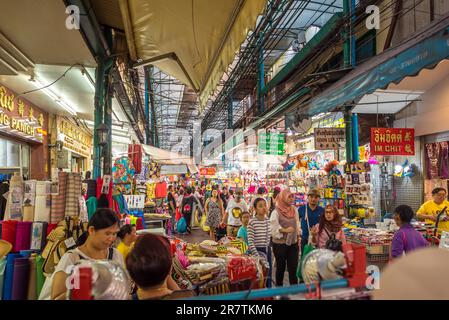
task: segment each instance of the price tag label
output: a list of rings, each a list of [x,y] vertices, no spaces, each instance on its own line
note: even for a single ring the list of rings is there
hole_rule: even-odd
[[[76,244],[76,243],[73,237],[69,237],[71,238],[66,239],[64,242],[67,248],[69,249],[75,246]]]

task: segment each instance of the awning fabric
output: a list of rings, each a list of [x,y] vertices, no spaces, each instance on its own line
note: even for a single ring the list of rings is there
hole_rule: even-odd
[[[182,165],[182,164],[186,165],[191,173],[197,173],[198,169],[194,162],[192,158],[190,157],[173,152],[148,145],[142,145],[144,151],[147,155],[151,156],[152,161],[162,164],[173,165]]]
[[[258,16],[263,13],[267,0],[156,0],[128,0],[129,15],[122,11],[123,17],[129,16],[137,57],[145,62],[151,58],[151,63],[168,74],[173,76],[200,93],[200,102],[203,107],[209,96],[214,90],[224,72],[233,60],[237,51],[250,30],[254,29]]]
[[[423,68],[433,68],[441,61],[449,57],[449,16],[446,17],[432,25],[409,41],[405,42],[398,46],[384,52],[373,58],[349,73],[339,81],[310,101],[310,102],[303,110],[308,114],[317,114],[331,111],[338,107],[356,102],[365,95],[372,93],[378,89],[384,89],[391,83],[398,83],[407,76],[416,76]]]

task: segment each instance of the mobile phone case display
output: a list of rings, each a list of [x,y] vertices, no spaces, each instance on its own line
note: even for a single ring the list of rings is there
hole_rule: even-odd
[[[321,204],[324,207],[330,205],[337,207],[342,214],[345,207],[345,203],[346,195],[344,191],[345,185],[345,179],[342,173],[343,168],[338,166],[338,161],[331,161],[325,166],[324,170],[327,174],[324,180],[324,185],[322,189],[322,193]]]
[[[353,163],[345,165],[345,191],[347,199],[348,215],[351,218],[357,216],[361,218],[374,218],[373,197],[373,189],[371,175],[371,167],[369,163],[359,163]]]

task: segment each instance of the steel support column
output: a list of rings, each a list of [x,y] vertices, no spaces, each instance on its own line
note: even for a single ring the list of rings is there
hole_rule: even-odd
[[[357,163],[360,159],[359,152],[359,132],[358,115],[356,114],[352,114],[352,155],[353,153],[352,160]]]
[[[352,146],[353,148],[352,139],[352,129],[351,108],[347,108],[344,113],[345,128],[346,146],[346,159],[347,163],[351,163],[353,160],[353,153]]]
[[[111,161],[112,157],[112,116],[112,88],[109,88],[109,73],[112,66],[112,58],[99,57],[96,72],[96,86],[94,104],[94,141],[93,178],[95,179],[102,176],[102,170],[101,159],[104,157],[105,162]],[[108,144],[104,149],[99,145],[98,126],[103,123],[109,128]],[[104,166],[104,168],[109,169]]]
[[[348,68],[351,64],[351,53],[350,49],[351,49],[350,29],[349,25],[352,23],[350,19],[345,21],[350,21],[348,26],[344,27],[342,33],[343,31],[343,37],[344,41],[343,52],[344,68]],[[343,10],[345,18],[348,18],[350,15],[350,1],[353,1],[351,0],[343,0]]]
[[[229,129],[233,129],[233,120],[234,116],[233,111],[233,100],[232,89],[230,89],[229,92],[228,100],[227,121],[227,128]]]
[[[103,122],[109,130],[108,131],[107,139],[107,143],[104,147],[103,154],[103,175],[112,175],[112,103],[113,91],[112,84],[109,77],[110,73],[109,72],[112,65],[112,59],[108,59],[108,68],[105,74],[104,80],[106,87],[105,94],[105,98],[104,113]]]
[[[258,64],[258,84],[257,88],[258,102],[258,113],[259,115],[263,113],[265,108],[264,103],[264,96],[263,91],[265,84],[265,78],[264,61],[263,46],[264,36],[265,36],[264,32],[261,32],[259,36],[259,50],[258,55],[259,53]]]
[[[146,121],[145,126],[146,140],[146,144],[150,144],[150,131],[151,126],[150,111],[149,87],[149,83],[150,79],[149,78],[148,70],[146,67],[144,70],[144,75],[145,95],[145,111]]]

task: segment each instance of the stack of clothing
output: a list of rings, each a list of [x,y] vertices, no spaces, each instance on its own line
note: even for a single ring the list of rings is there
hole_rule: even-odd
[[[58,172],[58,194],[52,194],[51,206],[50,223],[58,223],[64,219],[65,215],[65,210],[66,202],[65,200],[67,192],[67,187],[68,173],[64,172]]]

